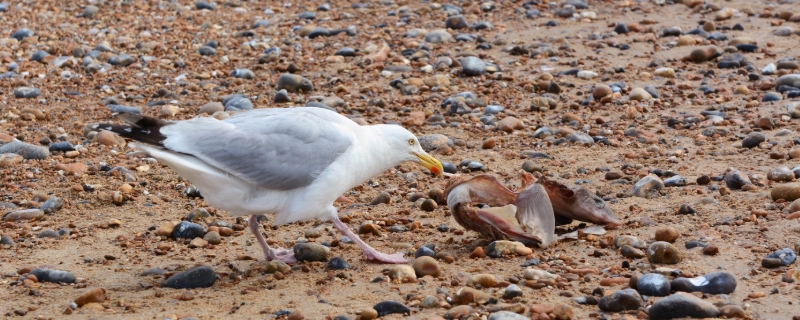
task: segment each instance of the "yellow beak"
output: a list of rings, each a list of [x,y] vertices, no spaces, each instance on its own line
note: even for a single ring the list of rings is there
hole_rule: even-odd
[[[436,175],[443,173],[443,167],[440,161],[430,155],[426,153],[421,154],[417,153],[413,153],[418,159],[417,163],[426,168],[432,173]]]

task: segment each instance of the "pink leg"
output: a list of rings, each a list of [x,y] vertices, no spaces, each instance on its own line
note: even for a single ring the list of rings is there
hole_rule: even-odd
[[[260,232],[259,228],[259,224],[257,220],[257,216],[253,215],[248,219],[248,224],[251,231],[256,237],[258,241],[262,248],[264,254],[267,261],[275,260],[279,260],[284,262],[288,264],[292,264],[297,262],[294,255],[293,250],[287,249],[274,249],[269,246],[264,238]]]
[[[334,208],[330,218],[336,227],[341,233],[349,238],[359,246],[363,250],[366,260],[378,261],[379,262],[402,264],[408,263],[401,253],[390,254],[382,253],[371,247],[362,240],[355,234],[354,234],[350,228],[339,219],[338,213]]]

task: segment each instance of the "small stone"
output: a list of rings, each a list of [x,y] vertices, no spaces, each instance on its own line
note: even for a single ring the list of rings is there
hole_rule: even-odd
[[[36,268],[32,270],[31,269],[30,274],[36,276],[36,279],[40,282],[63,283],[73,283],[76,281],[76,277],[73,273],[65,271],[52,269],[42,268]]]
[[[213,269],[207,266],[200,266],[189,270],[175,274],[166,280],[161,286],[176,289],[184,289],[205,288],[210,287],[215,283],[217,276]]]
[[[497,282],[494,276],[489,274],[477,274],[468,278],[467,283],[465,283],[469,286],[476,287],[479,285],[483,288],[489,288],[494,287]]]
[[[453,29],[463,29],[468,27],[466,20],[463,15],[455,15],[457,16],[452,16],[448,18],[445,20],[445,24],[446,28]]]
[[[459,289],[453,297],[453,305],[463,305],[472,303],[483,304],[491,303],[496,301],[496,299],[490,295],[479,290],[472,288],[468,287],[464,287]]]
[[[427,212],[431,212],[437,209],[438,205],[437,205],[436,201],[435,201],[431,199],[425,199],[421,205],[420,204],[420,209],[421,209]]]
[[[462,59],[461,61],[462,71],[464,75],[471,76],[479,76],[484,74],[486,70],[486,63],[479,58],[471,56]]]
[[[213,56],[217,55],[217,51],[215,48],[205,45],[198,48],[198,54],[202,55],[203,56]]]
[[[243,95],[239,94],[233,94],[223,99],[222,104],[226,111],[244,111],[253,109],[253,105],[249,98]]]
[[[413,268],[417,277],[423,277],[429,275],[435,277],[439,277],[442,271],[437,260],[432,257],[428,256],[423,256],[416,258],[412,264],[412,268]]]
[[[53,196],[47,199],[44,204],[41,205],[40,209],[44,211],[45,214],[53,214],[61,209],[63,205],[63,200],[61,200],[61,198]]]
[[[654,75],[657,76],[668,78],[673,78],[675,77],[675,73],[674,69],[666,67],[661,67],[663,68],[659,68],[654,71]]]
[[[269,274],[274,274],[277,272],[282,273],[280,274],[285,274],[291,270],[290,266],[284,262],[279,260],[272,260],[267,264],[266,268],[266,272]]]
[[[644,252],[629,245],[624,245],[624,246],[620,248],[620,254],[624,257],[632,259],[639,259],[645,257],[645,253]]]
[[[503,294],[503,298],[506,299],[512,299],[516,297],[519,297],[523,295],[523,291],[522,290],[519,286],[515,284],[511,284],[504,289]]]
[[[41,95],[41,90],[37,88],[27,87],[19,87],[14,89],[13,93],[16,98],[27,98],[25,99],[35,98]]]
[[[592,95],[595,100],[599,100],[605,97],[613,94],[613,93],[612,89],[608,86],[604,84],[600,84],[596,85],[592,92]]]
[[[79,307],[80,307],[88,303],[103,303],[106,299],[106,290],[102,288],[94,288],[85,292],[73,301]]]
[[[391,195],[387,192],[381,192],[368,204],[372,205],[385,204],[390,204],[391,202]]]
[[[671,243],[677,241],[680,236],[680,232],[676,229],[672,227],[662,227],[657,229],[655,233],[655,241],[665,241]]]
[[[491,313],[488,317],[487,320],[528,320],[531,318],[509,311],[499,311]]]
[[[669,296],[671,288],[669,280],[664,276],[660,274],[656,273],[650,273],[638,277],[636,284],[636,289],[641,295],[648,296]]]
[[[619,236],[614,239],[614,244],[618,249],[626,245],[639,249],[643,249],[647,247],[646,242],[638,238],[628,235],[622,235],[624,236]]]
[[[725,175],[724,180],[728,188],[733,189],[740,189],[746,185],[753,184],[748,177],[738,170],[731,170]]]
[[[361,320],[373,320],[377,318],[378,317],[378,313],[375,309],[371,308],[369,308],[361,311],[359,315]]]
[[[460,305],[451,308],[445,313],[444,318],[447,319],[464,319],[468,316],[473,313],[473,308],[468,305]]]
[[[790,248],[784,248],[767,255],[767,259],[778,259],[781,266],[786,266],[791,264],[795,261],[797,257],[794,251]]]
[[[437,44],[451,42],[453,41],[453,37],[447,30],[443,29],[436,29],[438,30],[433,30],[428,33],[425,37],[425,41],[429,43]]]
[[[21,41],[25,38],[29,37],[33,37],[35,34],[33,31],[27,28],[23,28],[14,32],[11,36],[11,38],[15,38],[16,40]]]
[[[295,258],[299,261],[326,261],[330,253],[330,248],[319,244],[309,243],[298,243],[293,247],[293,251],[295,255]]]
[[[707,245],[707,246],[703,248],[702,253],[705,255],[716,255],[719,253],[719,249],[716,245],[710,244],[712,245]]]
[[[733,293],[737,285],[736,279],[732,274],[725,272],[716,272],[693,278],[676,278],[671,283],[672,290],[686,292],[698,292],[710,294],[728,294]]]
[[[673,245],[667,242],[661,241],[656,241],[649,245],[646,251],[647,256],[650,263],[657,264],[676,264],[681,262],[683,257],[681,252]]]
[[[57,232],[53,230],[51,230],[47,229],[49,230],[44,230],[40,232],[37,236],[39,238],[56,238],[56,239],[60,237],[60,234]]]
[[[623,290],[619,290],[612,293],[601,298],[598,303],[599,308],[604,311],[616,312],[626,310],[636,310],[643,307],[644,303],[641,297],[637,291],[633,289],[625,289]]]
[[[389,275],[390,279],[394,280],[398,280],[400,281],[404,279],[409,277],[416,280],[416,271],[412,266],[408,265],[398,265],[390,268],[389,271]]]
[[[15,244],[14,239],[7,235],[2,235],[4,236],[0,237],[0,245],[7,246],[12,246]]]
[[[382,317],[389,314],[396,314],[394,313],[405,315],[410,315],[411,311],[410,308],[400,302],[392,300],[386,300],[380,302],[373,306],[373,309],[378,312],[378,317]]]
[[[637,197],[648,198],[653,194],[664,187],[663,181],[656,176],[651,174],[641,179],[635,184],[633,188],[632,195]]]
[[[249,79],[253,79],[256,77],[253,71],[252,71],[248,69],[236,69],[230,72],[231,76],[236,77],[234,78]]]
[[[215,245],[219,245],[221,242],[221,238],[220,234],[216,231],[211,231],[207,233],[204,235],[203,240],[210,244]]]
[[[494,241],[487,247],[486,254],[491,257],[498,258],[508,255],[516,255],[516,249],[518,245],[525,246],[521,243],[504,240],[498,240]]]
[[[196,2],[195,6],[197,10],[211,10],[211,11],[215,10],[215,8],[216,6],[212,4],[205,1],[199,1],[197,2]]]
[[[44,216],[44,211],[40,209],[26,209],[22,210],[14,211],[3,214],[3,221],[12,222],[17,222],[23,220],[27,220],[34,221],[42,219]]]
[[[767,176],[768,180],[778,182],[789,182],[795,179],[794,171],[793,173],[787,166],[779,166],[774,168],[769,171]]]
[[[572,308],[565,304],[560,304],[554,308],[553,314],[556,316],[556,319],[561,320],[568,320],[573,319],[574,315]],[[526,319],[528,318],[526,317],[522,317]]]
[[[340,270],[349,269],[350,267],[346,260],[340,257],[333,257],[326,265],[326,267],[331,270]]]
[[[766,92],[762,98],[762,102],[769,102],[778,101],[782,100],[782,96],[780,93],[776,92]]]
[[[650,308],[648,314],[650,318],[655,320],[662,319],[689,318],[714,318],[719,316],[719,310],[713,304],[688,293],[679,292],[664,298],[660,299],[653,304]]]
[[[182,221],[175,225],[172,233],[172,237],[176,239],[187,239],[202,238],[205,233],[204,229],[201,225],[194,223],[186,221]]]
[[[532,268],[526,268],[524,272],[523,273],[523,277],[527,280],[551,279],[556,279],[559,277],[555,275],[543,270]]]
[[[747,318],[745,310],[738,306],[734,305],[726,305],[719,308],[720,315],[721,317],[730,319],[737,318]]]
[[[773,186],[771,193],[771,198],[774,200],[783,199],[787,201],[793,201],[800,198],[800,183],[786,183]]]
[[[277,89],[280,90],[284,89],[290,92],[294,92],[299,91],[308,93],[314,90],[313,84],[310,80],[298,75],[283,73],[279,78],[277,84]]]

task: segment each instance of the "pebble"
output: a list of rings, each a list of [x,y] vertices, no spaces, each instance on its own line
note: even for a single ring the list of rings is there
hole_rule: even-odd
[[[625,245],[620,248],[620,254],[624,257],[632,259],[639,259],[645,257],[645,253],[644,252],[629,245]]]
[[[648,296],[669,296],[671,288],[669,280],[664,276],[660,274],[654,273],[650,273],[638,277],[636,284],[636,289],[641,295]]]
[[[687,182],[685,178],[680,175],[675,175],[673,176],[668,178],[663,181],[665,187],[675,187],[686,186]]]
[[[655,241],[665,241],[671,243],[677,241],[680,236],[680,232],[676,229],[672,227],[662,227],[657,229],[655,233]]]
[[[61,198],[53,196],[53,197],[48,198],[40,207],[41,210],[46,214],[53,214],[61,209],[63,205],[63,201]]]
[[[231,71],[231,76],[235,77],[236,78],[247,79],[251,79],[255,78],[255,74],[251,70],[247,69],[233,69],[235,70]]]
[[[675,76],[675,70],[671,68],[665,67],[661,67],[663,68],[659,68],[654,71],[654,75],[657,76],[668,78],[674,78]]]
[[[746,185],[753,184],[748,177],[738,170],[731,170],[725,175],[724,180],[728,188],[733,189],[740,189]]]
[[[37,236],[39,238],[59,238],[60,236],[61,235],[57,232],[53,230],[48,229],[40,232]]]
[[[488,316],[487,320],[528,320],[531,318],[509,311],[498,311],[493,313],[492,313]]]
[[[503,294],[503,298],[506,299],[513,299],[513,298],[522,296],[524,293],[520,287],[518,285],[514,284],[510,284],[504,289]]]
[[[389,275],[390,279],[395,280],[402,280],[408,277],[413,278],[411,279],[416,279],[416,271],[412,266],[408,265],[398,265],[390,268],[389,271]]]
[[[435,257],[436,254],[435,251],[428,246],[421,246],[416,250],[415,254],[415,258],[417,258],[425,256],[431,257]]]
[[[205,45],[198,48],[198,54],[202,55],[203,56],[213,56],[217,55],[217,51],[215,48]]]
[[[35,268],[29,272],[34,275],[39,282],[64,283],[75,283],[76,277],[73,273],[66,271],[44,268]]]
[[[0,237],[0,245],[7,246],[12,246],[15,244],[14,239],[7,235],[2,235],[4,236]]]
[[[652,175],[648,175],[636,182],[633,188],[632,195],[637,197],[648,198],[652,195],[657,193],[657,191],[665,187],[664,182],[656,176]]]
[[[787,201],[793,201],[800,198],[800,183],[787,183],[783,184],[773,185],[770,196],[774,200],[783,199]]]
[[[638,292],[633,289],[622,289],[614,292],[601,298],[598,303],[598,307],[603,311],[616,312],[626,310],[636,310],[644,306],[644,302]]]
[[[37,88],[29,87],[19,87],[14,89],[13,93],[16,98],[25,99],[30,99],[35,98],[41,95],[41,90]]]
[[[734,305],[726,305],[719,308],[720,316],[724,318],[730,318],[728,319],[739,318],[748,318],[746,314],[745,310],[738,306]]]
[[[298,261],[326,261],[330,253],[330,248],[319,244],[309,243],[299,243],[294,245],[293,250],[295,257]]]
[[[35,34],[33,31],[27,28],[22,28],[12,33],[11,38],[13,38],[19,41],[21,41],[25,38],[29,37],[33,37]]]
[[[286,90],[289,92],[295,92],[300,91],[305,93],[312,92],[314,89],[313,83],[308,79],[301,76],[287,73],[285,73],[280,75],[277,84],[277,90]]]
[[[361,320],[373,320],[377,318],[378,316],[378,311],[372,308],[367,308],[369,309],[365,309],[360,312],[359,316]]]
[[[196,2],[195,6],[197,10],[215,10],[215,8],[216,6],[208,2],[204,1],[199,1],[197,2]]]
[[[220,234],[216,231],[211,231],[207,233],[204,235],[203,240],[210,244],[215,245],[217,245],[221,243],[221,238]]]
[[[395,314],[410,315],[411,311],[409,307],[400,302],[393,300],[386,300],[378,303],[373,306],[373,309],[378,312],[378,317],[382,317],[389,314]]]
[[[622,235],[624,236],[619,236],[614,239],[614,245],[618,248],[620,248],[627,245],[639,249],[643,249],[647,247],[646,242],[638,238],[628,235]]]
[[[454,305],[461,305],[468,304],[472,303],[483,304],[493,303],[497,301],[494,297],[482,291],[473,288],[467,287],[462,288],[458,289],[453,297],[452,301]]]
[[[330,260],[326,265],[327,268],[331,270],[341,270],[348,269],[351,267],[350,266],[346,260],[340,257],[334,257],[330,259]]]
[[[780,93],[776,92],[766,92],[762,98],[762,102],[769,102],[778,101],[782,100],[782,97]]]
[[[444,318],[447,319],[464,319],[468,316],[473,313],[473,308],[468,305],[458,305],[460,306],[455,306],[451,308],[445,313]]]
[[[285,274],[291,270],[290,266],[284,262],[279,260],[272,260],[267,264],[266,268],[266,272],[269,274],[273,274],[277,272],[279,272],[283,274]]]
[[[703,254],[706,255],[716,255],[719,253],[719,249],[716,245],[712,244],[705,246],[702,251]]]
[[[717,64],[717,67],[721,69],[736,68],[745,67],[748,63],[746,58],[743,54],[737,53],[733,53],[735,54],[730,54],[722,57]]]
[[[227,97],[223,99],[222,104],[226,111],[244,111],[253,109],[253,105],[249,98],[243,95],[239,94],[235,94]]]
[[[416,258],[412,264],[412,268],[413,268],[417,277],[423,277],[429,275],[434,277],[438,277],[442,274],[441,268],[437,260],[432,257],[428,256],[422,256],[417,258]]]
[[[676,264],[681,262],[683,258],[682,253],[673,245],[667,242],[661,241],[657,241],[650,244],[647,249],[646,252],[649,262],[655,264]]]
[[[662,319],[691,318],[714,318],[719,316],[720,312],[713,304],[688,293],[679,292],[665,298],[659,299],[649,308],[648,317],[655,320]]]
[[[172,237],[176,239],[187,239],[202,238],[205,234],[204,228],[201,225],[187,221],[181,221],[175,226],[172,233]]]
[[[23,220],[29,220],[34,221],[42,219],[44,216],[44,211],[40,209],[23,209],[25,210],[20,210],[8,212],[3,215],[3,221],[11,222],[15,222]]]
[[[428,33],[425,37],[425,41],[429,43],[438,44],[451,42],[453,41],[453,37],[447,30],[443,29],[436,29],[438,30],[433,30]]]
[[[218,277],[211,267],[205,266],[199,266],[186,271],[175,274],[162,283],[162,287],[178,289],[183,289],[206,288],[210,287],[214,284]]]
[[[478,284],[483,288],[489,288],[494,287],[497,282],[494,276],[489,274],[477,274],[468,278],[466,283],[468,286],[477,287]]]
[[[770,181],[781,182],[789,182],[795,179],[794,171],[793,173],[787,166],[779,166],[774,168],[769,171],[767,177]]]
[[[629,95],[629,99],[633,101],[648,101],[650,100],[654,97],[644,89],[642,88],[636,88],[631,91]]]
[[[445,20],[445,24],[446,28],[453,29],[463,29],[468,27],[468,26],[467,22],[463,15],[455,15],[457,16],[452,16],[448,18]]]
[[[509,255],[516,255],[522,253],[527,253],[529,249],[525,247],[522,243],[513,241],[501,240],[497,240],[490,243],[486,250],[486,254],[491,257],[498,258]]]
[[[459,62],[461,62],[462,70],[463,74],[469,76],[478,76],[483,75],[486,71],[487,66],[485,62],[479,58],[470,56],[464,58]]]
[[[675,278],[671,283],[672,290],[686,292],[698,292],[710,294],[730,294],[734,292],[737,285],[735,277],[731,274],[727,272],[715,272],[693,278]]]
[[[797,257],[795,251],[790,248],[784,248],[767,255],[766,259],[777,259],[780,266],[786,266],[791,264],[795,261]]]
[[[88,303],[103,303],[106,299],[106,290],[102,288],[94,288],[85,292],[73,301],[79,307],[80,307]]]

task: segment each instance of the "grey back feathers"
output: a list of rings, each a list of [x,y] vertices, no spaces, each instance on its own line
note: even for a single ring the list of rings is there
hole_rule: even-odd
[[[117,116],[128,122],[134,122],[133,132],[139,129],[139,133],[127,132],[111,125],[111,130],[123,136],[165,148],[172,151],[194,156],[210,165],[261,188],[276,190],[289,190],[308,186],[342,154],[353,145],[354,139],[349,130],[338,130],[350,125],[358,126],[348,119],[334,112],[318,108],[296,108],[288,109],[259,109],[237,114],[223,121],[212,118],[196,118],[184,121],[170,122],[137,115],[121,114]],[[141,130],[151,130],[148,135],[143,135]],[[147,139],[161,135],[163,139]]]

